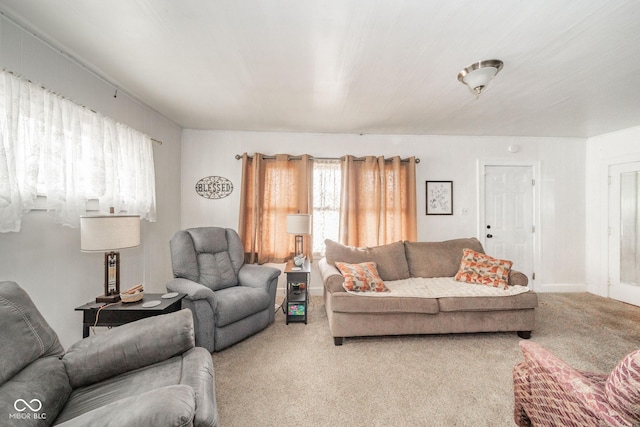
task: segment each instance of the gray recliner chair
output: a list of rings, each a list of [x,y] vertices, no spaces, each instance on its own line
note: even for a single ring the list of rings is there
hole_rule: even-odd
[[[195,346],[192,317],[187,309],[130,323],[78,341],[65,352],[57,336],[37,309],[26,292],[15,283],[6,281],[0,284],[0,426],[46,426],[51,425],[78,426],[218,426],[218,418],[212,357],[206,350]]]
[[[260,331],[274,321],[277,279],[281,271],[275,268],[244,263],[244,250],[237,232],[231,229],[216,227],[202,227],[177,231],[170,242],[170,247],[174,279],[167,284],[168,291],[188,294],[183,300],[183,307],[191,309],[194,320],[196,345],[203,347],[211,352],[219,351]]]

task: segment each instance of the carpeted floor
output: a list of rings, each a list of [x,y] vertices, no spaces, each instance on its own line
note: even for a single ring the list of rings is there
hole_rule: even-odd
[[[310,306],[308,324],[285,324],[283,312],[277,312],[275,323],[262,332],[213,356],[216,378],[216,391],[221,426],[475,426],[513,426],[513,394],[511,370],[522,359],[516,333],[500,333],[357,338],[346,339],[343,346],[335,347],[329,332],[322,297],[313,297]],[[540,305],[535,316],[537,324],[531,339],[542,344],[578,369],[607,372],[626,354],[640,347],[640,308],[586,293],[550,294],[539,294]]]

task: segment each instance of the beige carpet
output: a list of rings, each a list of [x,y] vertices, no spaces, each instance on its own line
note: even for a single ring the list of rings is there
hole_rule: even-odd
[[[516,333],[498,333],[362,338],[347,339],[342,347],[333,346],[322,299],[316,296],[311,302],[309,324],[286,324],[281,310],[276,315],[276,322],[262,332],[213,356],[216,376],[216,391],[221,426],[513,426],[513,395],[511,370],[521,359]],[[640,347],[640,308],[585,293],[540,294],[536,328],[531,339],[542,344],[578,369],[607,372],[626,354]]]

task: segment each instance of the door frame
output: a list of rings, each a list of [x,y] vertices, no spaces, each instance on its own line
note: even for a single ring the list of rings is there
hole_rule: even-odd
[[[531,282],[529,287],[533,290],[537,290],[536,283],[540,283],[543,274],[541,267],[541,240],[540,236],[542,235],[540,202],[541,198],[541,161],[514,161],[502,159],[498,160],[484,159],[477,160],[477,210],[478,214],[477,221],[477,235],[484,248],[486,244],[486,238],[484,230],[485,218],[485,203],[486,189],[485,177],[487,167],[497,166],[504,167],[530,167],[535,184],[533,187],[533,219],[535,230],[533,234],[533,256],[532,265],[536,277],[530,277]],[[528,277],[530,273],[526,273]]]
[[[640,306],[640,297],[637,293],[631,299],[624,293],[624,288],[637,291],[637,287],[622,283],[620,279],[620,216],[620,177],[626,168],[635,172],[639,170],[637,164],[640,164],[640,160],[630,160],[626,157],[625,161],[613,163],[609,164],[607,168],[607,271],[607,288],[606,297],[630,304]],[[614,168],[617,175],[617,186],[614,186]],[[618,290],[613,286],[617,281]],[[618,191],[617,195],[614,190]],[[614,261],[616,265],[614,268]]]

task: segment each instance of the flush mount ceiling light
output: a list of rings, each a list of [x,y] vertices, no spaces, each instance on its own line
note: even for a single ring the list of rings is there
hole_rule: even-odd
[[[482,93],[490,81],[503,67],[503,61],[493,59],[491,60],[484,60],[470,65],[462,70],[458,75],[458,80],[468,86],[472,93],[478,96]]]

